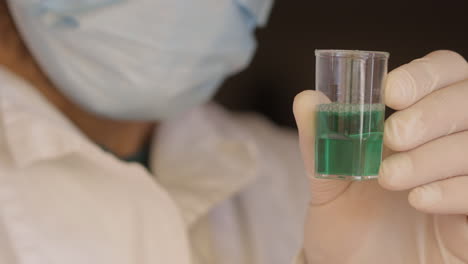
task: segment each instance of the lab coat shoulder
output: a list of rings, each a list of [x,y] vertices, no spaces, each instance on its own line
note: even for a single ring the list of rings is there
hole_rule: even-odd
[[[0,217],[3,221],[2,228],[8,232],[8,237],[0,237],[0,248],[13,248],[13,254],[22,260],[17,263],[180,263],[189,263],[187,245],[183,224],[176,207],[164,191],[147,178],[146,172],[139,166],[119,166],[119,162],[109,157],[102,158],[91,155],[70,154],[52,161],[39,162],[26,168],[17,168],[10,166],[2,158],[0,168]],[[40,262],[30,262],[23,260],[32,258]]]
[[[190,263],[188,240],[185,233],[185,226],[176,205],[164,189],[158,185],[144,168],[137,164],[124,163],[90,142],[62,115],[24,81],[0,69],[0,178],[0,263],[25,264],[87,263],[91,264],[112,263],[122,264],[135,263]]]
[[[2,229],[9,233],[7,237],[0,237],[0,248],[13,248],[13,254],[22,261],[5,263],[177,263],[189,263],[189,254],[184,227],[176,207],[164,191],[147,178],[146,172],[139,166],[121,166],[110,157],[105,158],[88,155],[71,154],[52,161],[39,162],[27,168],[17,168],[9,166],[3,158],[0,167],[0,217],[3,221]],[[32,258],[39,262],[24,261]]]

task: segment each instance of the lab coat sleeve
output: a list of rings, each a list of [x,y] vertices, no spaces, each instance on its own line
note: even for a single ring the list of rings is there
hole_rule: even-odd
[[[290,238],[291,254],[286,262],[297,264],[306,264],[303,252],[299,253],[303,244],[304,228],[310,196],[308,186],[308,180],[300,153],[297,132],[291,129],[282,128],[270,123],[266,120],[260,121],[260,119],[254,115],[244,115],[242,124],[244,128],[249,128],[257,143],[259,152],[261,155],[263,164],[259,170],[264,174],[268,175],[275,183],[276,192],[281,192],[285,193],[283,202],[288,209],[284,209],[290,217],[284,220],[283,224],[290,225],[290,231],[292,235]]]

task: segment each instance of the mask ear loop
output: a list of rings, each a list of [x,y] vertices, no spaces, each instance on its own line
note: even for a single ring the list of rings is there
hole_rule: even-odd
[[[77,16],[98,10],[98,9],[105,8],[109,6],[127,1],[128,0],[39,0],[32,9],[34,16],[39,17],[42,22],[51,28],[74,29],[79,28],[80,24]]]

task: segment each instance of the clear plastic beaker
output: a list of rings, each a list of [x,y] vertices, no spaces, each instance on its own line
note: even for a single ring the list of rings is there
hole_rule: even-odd
[[[315,165],[317,178],[356,180],[362,180],[373,179],[377,177],[382,158],[383,138],[383,131],[385,115],[385,108],[382,90],[387,71],[387,65],[389,53],[385,52],[338,50],[316,50],[316,89],[326,95],[331,103],[318,105],[316,119]]]

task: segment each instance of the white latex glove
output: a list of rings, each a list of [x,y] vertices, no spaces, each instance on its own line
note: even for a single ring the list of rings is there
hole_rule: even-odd
[[[468,64],[460,55],[449,51],[437,51],[394,70],[388,76],[385,95],[387,105],[399,111],[386,121],[384,139],[386,147],[378,181],[356,182],[310,179],[312,196],[305,234],[305,257],[308,264],[341,264],[356,263],[363,264],[468,263],[468,111]],[[306,90],[295,98],[294,111],[299,130],[302,152],[309,175],[314,175],[314,140],[315,106],[328,100],[320,93]],[[390,155],[390,149],[398,152]]]

